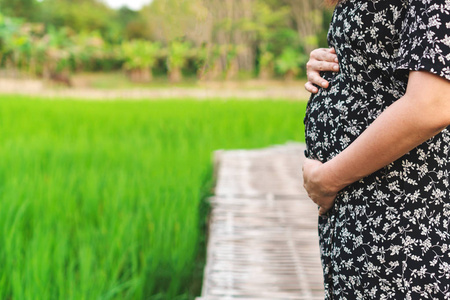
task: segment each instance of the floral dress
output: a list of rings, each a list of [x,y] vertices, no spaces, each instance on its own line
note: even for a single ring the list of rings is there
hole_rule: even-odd
[[[382,169],[347,187],[338,194],[334,206],[325,217],[319,217],[319,228],[321,255],[323,267],[326,299],[397,299],[450,299],[450,189],[449,185],[450,153],[450,126],[437,135]],[[409,70],[425,70],[450,80],[450,0],[347,0],[336,6],[328,36],[329,46],[336,49],[340,66],[340,72],[322,72],[323,77],[331,83],[329,89],[319,88],[319,92],[310,98],[305,118],[306,156],[324,162],[333,158],[347,147],[391,104],[404,95],[407,86]]]

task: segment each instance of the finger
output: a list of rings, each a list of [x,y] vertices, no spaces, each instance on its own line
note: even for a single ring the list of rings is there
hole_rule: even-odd
[[[324,88],[328,88],[329,84],[329,82],[324,79],[316,72],[311,72],[309,73],[308,74],[308,79],[310,83],[315,84]]]
[[[323,61],[336,63],[338,62],[338,58],[336,54],[334,53],[324,53],[321,57],[316,60],[318,60]]]
[[[309,92],[314,94],[318,93],[318,88],[313,85],[309,80],[305,85],[305,89]]]
[[[328,56],[335,55],[334,52],[333,54],[329,48],[319,48],[312,51],[311,50],[310,57],[310,61],[314,61],[317,60],[319,61],[326,60],[327,55]]]
[[[323,208],[325,207],[320,207],[319,210],[319,215],[321,216],[325,215],[328,211],[328,209]]]
[[[338,62],[338,61],[335,48],[333,47],[334,48],[329,48],[329,53],[332,54],[328,57],[330,57],[330,61],[333,61]]]
[[[313,74],[316,73],[323,71],[331,71],[335,72],[339,70],[339,66],[338,64],[333,62],[320,61],[314,60],[316,61],[310,61],[306,64],[306,68],[308,72]]]
[[[323,49],[317,49],[317,51],[316,52],[312,52],[311,55],[312,60],[322,61],[331,62],[338,62],[338,59],[335,51],[334,48],[326,49],[321,48]]]
[[[318,66],[320,71],[338,71],[339,69],[339,65],[337,63],[331,62],[321,62],[317,64],[319,65]]]

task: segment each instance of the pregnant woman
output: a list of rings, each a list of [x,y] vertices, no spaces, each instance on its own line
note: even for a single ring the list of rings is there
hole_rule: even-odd
[[[319,230],[326,299],[396,299],[450,299],[450,18],[450,0],[346,0],[336,3],[328,38],[330,49],[313,50],[308,67],[308,81],[306,88],[313,93],[308,103],[305,121],[307,150],[304,171],[305,186],[311,198],[319,207]]]

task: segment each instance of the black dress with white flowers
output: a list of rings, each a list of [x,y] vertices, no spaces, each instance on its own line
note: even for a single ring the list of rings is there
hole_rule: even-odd
[[[331,211],[324,217],[319,219],[319,233],[326,294],[326,299],[396,299],[450,299],[450,189],[449,185],[450,161],[450,128],[448,128],[391,164],[342,190],[339,194]],[[325,72],[321,75],[331,82],[329,89],[321,89],[309,99],[305,120],[307,156],[325,162],[337,155],[356,139],[380,114],[385,109],[405,93],[409,70],[425,70],[450,80],[450,0],[346,0],[335,8],[328,36],[329,45],[336,48],[340,66],[339,73]]]

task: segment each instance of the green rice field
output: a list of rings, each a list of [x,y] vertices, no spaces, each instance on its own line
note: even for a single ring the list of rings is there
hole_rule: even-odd
[[[211,186],[211,155],[215,149],[257,148],[290,141],[302,141],[305,102],[281,101],[199,101],[187,100],[90,102],[86,101],[33,99],[24,97],[2,96],[0,100],[0,300],[56,299],[73,300],[94,299],[194,299],[200,292],[204,261],[206,205],[204,200]]]

